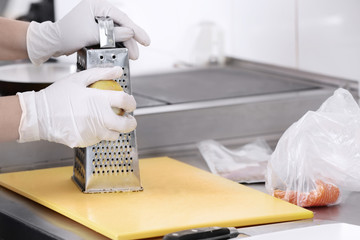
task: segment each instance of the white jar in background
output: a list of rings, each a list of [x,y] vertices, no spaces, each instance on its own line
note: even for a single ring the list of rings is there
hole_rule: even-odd
[[[200,22],[195,28],[193,32],[195,34],[188,36],[194,39],[189,39],[192,44],[190,47],[189,58],[190,63],[197,66],[212,65],[220,65],[224,64],[225,60],[224,51],[224,35],[222,29],[217,25],[213,22]]]

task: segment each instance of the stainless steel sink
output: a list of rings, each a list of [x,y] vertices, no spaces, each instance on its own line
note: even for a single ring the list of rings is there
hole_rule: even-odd
[[[323,76],[254,63],[239,61],[223,67],[211,67],[185,70],[166,73],[132,77],[132,88],[138,107],[134,114],[138,120],[137,134],[138,148],[140,157],[163,155],[172,156],[196,150],[196,142],[207,139],[215,139],[226,145],[240,145],[261,137],[268,141],[270,145],[274,146],[281,135],[290,125],[301,117],[306,111],[316,110],[325,99],[331,95],[336,88],[340,86],[350,88],[355,85],[351,81]],[[1,157],[0,172],[12,171],[56,166],[71,165],[73,160],[73,150],[63,145],[42,141],[38,142],[20,144],[15,142],[0,144]],[[324,83],[323,79],[332,80]]]
[[[321,81],[325,77],[297,71],[287,72],[280,68],[248,63],[244,66],[235,64],[223,67],[213,67],[135,77],[132,78],[132,88],[134,93],[159,102],[157,106],[140,107],[134,112],[138,122],[137,133],[140,152],[143,156],[162,155],[169,155],[186,151],[196,151],[196,143],[206,139],[215,139],[227,145],[238,145],[246,143],[258,137],[262,137],[274,146],[281,135],[289,126],[309,110],[315,110],[340,86],[350,86],[348,81],[326,77],[327,81],[333,79],[332,83]]]
[[[176,104],[218,100],[246,97],[264,95],[313,90],[320,89],[318,85],[292,78],[293,79],[279,75],[260,72],[252,70],[233,67],[213,67],[207,68],[176,72],[165,74],[150,75],[132,78],[132,87],[134,92],[139,95],[169,104]]]

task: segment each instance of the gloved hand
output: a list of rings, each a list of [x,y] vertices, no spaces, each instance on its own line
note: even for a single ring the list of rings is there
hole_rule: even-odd
[[[109,16],[114,22],[121,27],[114,27],[115,38],[116,42],[123,42],[129,51],[129,58],[134,60],[138,58],[139,52],[136,41],[145,46],[150,45],[150,39],[144,30],[129,19],[127,15],[111,4],[104,0],[83,0],[65,16],[60,20],[54,23],[49,21],[41,23],[31,22],[28,28],[27,35],[27,47],[28,55],[33,64],[39,65],[53,56],[56,57],[63,55],[69,55],[83,47],[93,45],[99,43],[99,29],[95,19],[96,16]]]
[[[125,133],[134,130],[137,124],[135,118],[127,113],[123,116],[116,115],[113,111],[112,107],[122,108],[127,112],[132,112],[136,107],[136,103],[133,97],[121,91],[102,90],[86,87],[97,80],[114,79],[120,77],[123,70],[119,67],[112,68],[94,68],[76,73],[54,83],[48,87],[38,92],[31,91],[18,94],[22,110],[22,114],[19,129],[19,138],[18,142],[36,141],[41,139],[64,144],[70,147],[84,147],[92,145],[104,140],[108,140],[115,141],[119,136],[119,132]]]

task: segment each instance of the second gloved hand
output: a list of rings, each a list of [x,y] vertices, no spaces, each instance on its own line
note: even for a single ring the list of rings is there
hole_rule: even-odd
[[[37,140],[41,139],[64,144],[70,147],[86,147],[97,143],[102,140],[116,140],[121,132],[129,132],[135,129],[137,124],[135,118],[128,114],[121,116],[117,115],[113,112],[112,107],[120,108],[125,110],[125,112],[132,112],[136,107],[136,103],[133,97],[121,91],[100,90],[86,87],[97,80],[114,79],[120,77],[122,73],[122,69],[118,66],[113,68],[95,68],[76,73],[62,80],[58,81],[46,88],[38,92],[33,92],[18,93],[22,110],[22,115],[19,130],[19,142],[24,142]]]
[[[96,16],[109,16],[118,26],[114,27],[115,38],[116,42],[124,42],[124,44],[129,50],[129,58],[134,60],[138,58],[139,52],[137,42],[145,46],[150,45],[150,39],[146,32],[132,21],[127,15],[105,0],[83,0],[65,16],[55,23],[48,21],[42,23],[32,22],[29,26],[27,33],[27,49],[30,60],[37,65],[41,64],[53,56],[56,57],[63,55],[68,55],[73,53],[83,47],[93,45],[99,43],[99,29],[95,19]]]

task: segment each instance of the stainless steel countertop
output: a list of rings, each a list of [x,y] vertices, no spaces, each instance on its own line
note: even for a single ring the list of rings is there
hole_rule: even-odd
[[[85,227],[70,219],[28,199],[10,191],[4,188],[0,187],[0,225],[2,226],[0,230],[0,240],[4,235],[6,240],[6,230],[17,229],[16,232],[20,233],[24,232],[30,232],[29,235],[33,235],[37,234],[43,239],[107,239],[107,238]],[[256,226],[252,226],[241,228],[244,233],[252,235],[288,229],[327,223],[332,222],[342,222],[351,224],[360,225],[360,191],[351,193],[338,205],[327,207],[308,208],[314,212],[314,218],[309,220],[298,221],[283,223],[271,224]],[[203,169],[208,170],[206,163],[199,154],[191,155],[171,156],[184,162]],[[264,183],[258,183],[256,184],[245,184],[247,186],[266,193]]]

